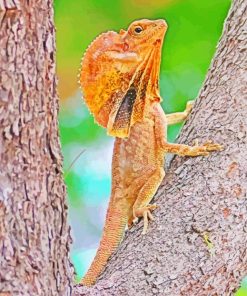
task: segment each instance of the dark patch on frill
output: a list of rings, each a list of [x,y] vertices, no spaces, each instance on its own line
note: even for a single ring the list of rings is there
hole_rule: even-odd
[[[121,104],[117,112],[114,122],[113,129],[115,130],[129,128],[131,121],[131,117],[134,104],[137,96],[137,92],[136,88],[132,85],[128,90],[125,95]]]

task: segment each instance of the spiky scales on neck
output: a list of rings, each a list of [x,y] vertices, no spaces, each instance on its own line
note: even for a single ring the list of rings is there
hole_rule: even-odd
[[[96,122],[106,128],[109,135],[120,137],[128,137],[130,128],[137,120],[142,120],[151,100],[155,100],[160,101],[159,88],[158,82],[159,78],[159,73],[161,49],[167,26],[164,20],[148,20],[144,19],[133,22],[129,27],[127,31],[122,30],[118,33],[111,31],[102,34],[93,41],[88,48],[82,60],[82,66],[80,74],[80,83],[82,88],[84,99],[89,109],[95,117]]]

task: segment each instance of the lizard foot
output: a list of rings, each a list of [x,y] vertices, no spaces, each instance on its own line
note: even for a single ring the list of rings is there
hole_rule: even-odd
[[[209,155],[209,152],[216,151],[221,151],[223,150],[223,146],[219,144],[215,143],[214,143],[211,141],[207,141],[207,142],[202,145],[202,146],[205,150],[205,155]]]
[[[146,234],[148,227],[148,220],[152,220],[153,222],[154,218],[151,212],[158,207],[156,204],[151,204],[153,205],[148,205],[144,207],[136,209],[134,209],[134,217],[137,217],[132,221],[135,222],[138,218],[139,217],[143,217],[144,219],[144,224],[142,233],[143,235]]]
[[[213,141],[208,141],[204,143],[204,144],[200,146],[198,142],[198,139],[195,139],[193,148],[195,149],[197,155],[207,156],[211,153],[209,152],[218,151],[222,151],[224,147],[222,145],[215,143],[211,142]]]

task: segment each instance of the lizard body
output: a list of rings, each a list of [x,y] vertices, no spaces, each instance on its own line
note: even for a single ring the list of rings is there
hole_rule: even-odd
[[[126,225],[131,226],[134,220],[140,217],[144,218],[143,234],[147,231],[148,221],[153,219],[152,212],[157,206],[149,204],[165,175],[164,168],[165,153],[191,156],[208,155],[210,151],[220,150],[222,146],[208,142],[201,146],[191,146],[168,143],[166,137],[168,125],[180,122],[186,119],[192,107],[192,103],[188,102],[185,112],[166,115],[160,105],[161,99],[159,92],[159,71],[162,45],[167,26],[164,20],[140,20],[132,23],[126,31],[122,30],[118,33],[108,32],[101,35],[89,46],[82,61],[80,80],[85,102],[94,116],[97,123],[105,127],[109,135],[116,137],[114,145],[112,164],[112,184],[111,195],[106,217],[106,220],[100,245],[92,264],[81,283],[88,286],[93,285],[104,268],[109,258],[116,249],[122,238]]]

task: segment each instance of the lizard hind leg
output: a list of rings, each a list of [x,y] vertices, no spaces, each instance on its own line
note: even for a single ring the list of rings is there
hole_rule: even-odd
[[[164,169],[161,167],[162,168],[157,168],[150,178],[147,181],[140,190],[136,200],[133,206],[133,214],[134,218],[143,217],[144,219],[144,225],[142,234],[146,234],[148,226],[148,220],[154,220],[154,219],[151,213],[157,206],[154,204],[149,204],[157,190],[165,175]]]
[[[128,203],[130,206],[130,208],[128,212],[128,229],[129,229],[134,225],[137,220],[137,219],[133,214],[133,206],[141,189],[145,184],[149,178],[153,175],[156,170],[156,167],[152,165],[151,166],[147,166],[145,169],[145,173],[144,175],[141,171],[138,175],[138,177],[135,177],[128,188],[128,194],[127,192],[128,198]]]

